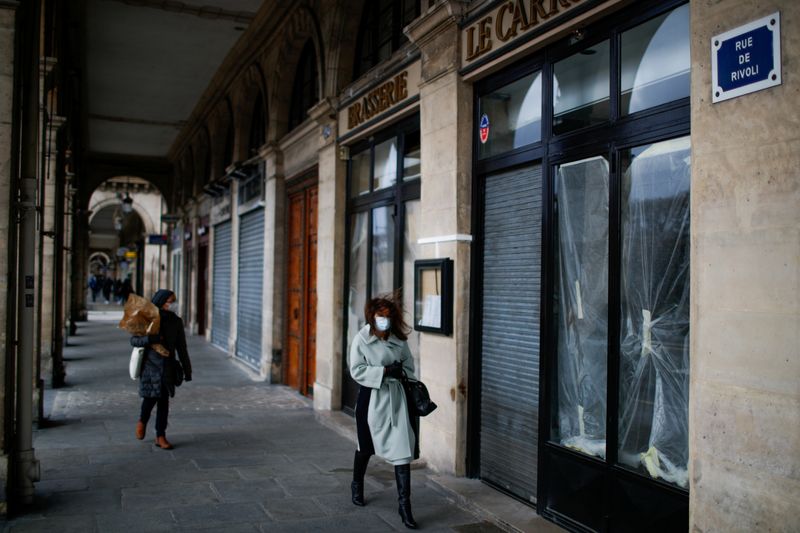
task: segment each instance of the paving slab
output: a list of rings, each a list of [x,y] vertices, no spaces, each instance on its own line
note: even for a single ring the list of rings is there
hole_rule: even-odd
[[[176,447],[168,451],[153,447],[155,411],[143,441],[135,440],[134,429],[140,406],[136,382],[128,378],[129,336],[116,328],[117,313],[111,310],[94,314],[99,319],[80,324],[78,337],[71,337],[65,351],[68,387],[46,391],[47,420],[34,434],[35,455],[41,462],[42,480],[36,484],[35,504],[16,511],[0,528],[4,532],[115,532],[214,531],[237,532],[378,531],[405,531],[397,513],[397,500],[392,466],[376,458],[371,461],[366,480],[367,507],[356,507],[349,501],[354,445],[352,432],[331,427],[329,421],[353,420],[345,417],[321,417],[313,411],[312,402],[286,386],[264,384],[202,338],[189,336],[188,344],[194,370],[193,381],[182,385],[170,402],[169,439]],[[412,465],[412,499],[415,515],[426,531],[483,532],[486,522],[429,482],[432,475],[421,463]]]

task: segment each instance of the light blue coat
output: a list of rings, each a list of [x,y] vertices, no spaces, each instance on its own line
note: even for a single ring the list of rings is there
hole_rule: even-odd
[[[387,340],[383,341],[370,333],[370,325],[365,325],[354,337],[348,356],[349,369],[354,380],[361,385],[373,389],[370,399],[368,414],[368,423],[376,454],[395,465],[409,464],[413,459],[415,444],[415,437],[408,414],[408,410],[402,383],[396,379],[383,376],[384,367],[401,360],[408,379],[416,380],[413,357],[406,342],[390,334]]]

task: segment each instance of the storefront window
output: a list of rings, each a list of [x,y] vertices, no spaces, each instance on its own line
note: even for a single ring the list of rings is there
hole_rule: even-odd
[[[371,295],[387,294],[393,290],[394,268],[394,248],[395,242],[393,210],[394,206],[379,207],[372,210],[372,286]]]
[[[553,133],[557,135],[605,122],[610,119],[609,95],[610,91],[610,44],[607,40],[583,50],[555,64],[553,82]]]
[[[373,179],[373,190],[376,190],[390,187],[395,184],[397,171],[397,139],[393,138],[375,146],[374,178]]]
[[[689,136],[625,150],[622,154],[622,234],[619,423],[619,460],[622,464],[684,488],[688,487],[689,290],[689,254],[690,145]]]
[[[420,246],[417,242],[420,236],[419,232],[420,204],[419,200],[405,202],[405,220],[403,250],[403,306],[404,318],[410,327],[413,323],[414,301],[413,287],[414,273],[414,260],[421,258],[420,251]],[[415,367],[419,376],[419,344],[420,332],[413,329],[412,327],[407,340],[408,345],[415,361]]]
[[[366,303],[367,287],[367,273],[366,269],[368,252],[368,212],[361,212],[353,216],[350,229],[350,245],[348,287],[348,306],[347,310],[348,324],[347,338],[349,343],[355,335],[365,323],[364,318],[364,307]]]
[[[498,154],[541,141],[542,78],[540,72],[535,72],[480,98],[479,126],[481,130],[480,139],[480,158]]]
[[[556,314],[558,318],[557,399],[555,403],[557,427],[552,437],[560,444],[587,454],[605,458],[606,451],[607,365],[608,322],[609,165],[607,159],[599,156],[559,165],[556,170],[558,273],[556,303]]]
[[[369,150],[365,150],[353,156],[351,160],[351,196],[356,197],[368,193],[370,189],[370,160],[371,154]]]
[[[689,14],[689,6],[686,4],[623,33],[621,43],[621,114],[626,115],[689,96],[690,85]]]
[[[413,264],[418,255],[418,238],[420,179],[421,165],[418,120],[414,117],[357,145],[351,149],[348,212],[349,244],[346,317],[347,321],[347,347],[356,333],[364,324],[363,309],[367,299],[400,290],[405,314],[410,326],[413,308],[409,302],[413,299]],[[345,370],[343,388],[343,403],[346,409],[354,408],[357,387]],[[408,341],[413,354],[417,357],[418,333],[412,331]]]
[[[405,139],[405,150],[403,164],[403,182],[421,178],[421,152],[419,131],[415,133],[407,135]]]

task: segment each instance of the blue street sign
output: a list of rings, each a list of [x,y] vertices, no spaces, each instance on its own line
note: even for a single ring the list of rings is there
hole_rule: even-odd
[[[718,102],[781,84],[780,43],[780,14],[776,13],[719,35],[712,38],[712,102]]]

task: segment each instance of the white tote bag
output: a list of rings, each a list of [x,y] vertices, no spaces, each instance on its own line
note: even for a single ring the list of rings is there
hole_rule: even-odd
[[[136,347],[132,349],[130,361],[129,366],[129,372],[131,379],[136,380],[140,378],[143,361],[144,359],[145,348],[141,347]]]

